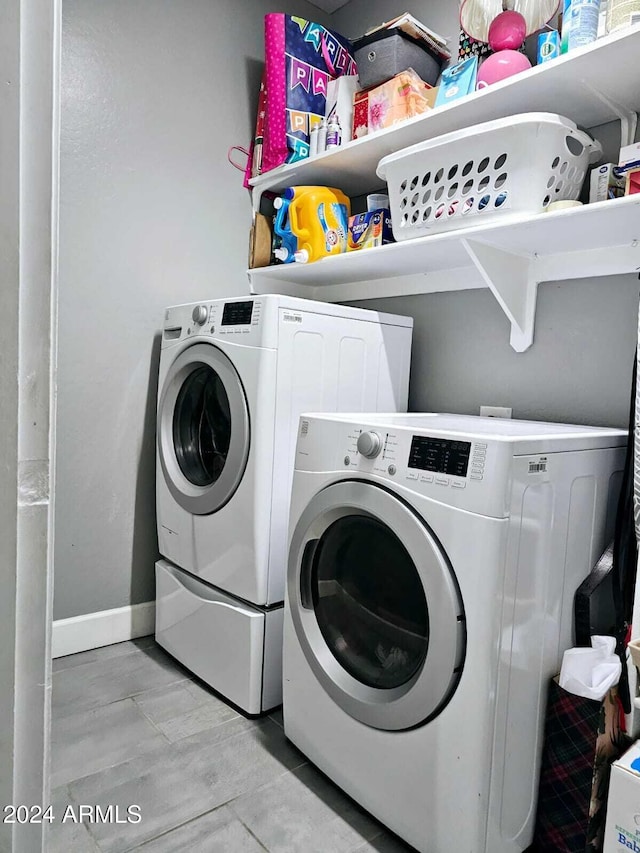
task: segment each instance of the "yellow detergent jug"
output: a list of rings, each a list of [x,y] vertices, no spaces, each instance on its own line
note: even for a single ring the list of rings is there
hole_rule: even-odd
[[[288,213],[291,232],[296,236],[298,247],[295,253],[295,261],[303,263],[314,261],[329,255],[339,254],[347,251],[348,222],[350,214],[350,199],[338,189],[320,186],[303,186],[295,188],[295,192],[289,203]]]

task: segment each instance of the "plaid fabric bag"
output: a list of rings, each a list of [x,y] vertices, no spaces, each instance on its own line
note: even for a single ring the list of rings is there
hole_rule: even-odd
[[[557,678],[551,682],[548,700],[536,822],[532,853],[596,853],[601,852],[605,821],[606,803],[611,765],[628,747],[630,740],[620,729],[621,708],[616,688],[612,688],[601,702],[572,695],[560,687]]]

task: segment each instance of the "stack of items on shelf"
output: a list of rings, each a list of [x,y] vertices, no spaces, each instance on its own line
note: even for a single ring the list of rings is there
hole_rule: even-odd
[[[356,137],[392,126],[402,120],[421,114],[436,105],[436,85],[442,66],[451,58],[444,39],[407,13],[370,31],[353,44],[341,34],[302,18],[278,13],[265,15],[265,65],[260,88],[255,132],[244,183],[283,164],[293,163],[338,147]]]
[[[354,95],[352,135],[356,138],[390,127],[401,121],[422,114],[436,105],[438,92],[436,85],[443,65],[451,58],[446,39],[431,30],[408,13],[404,14],[371,30],[353,43],[354,55],[358,67],[360,90]]]
[[[255,132],[245,176],[245,186],[250,179],[282,165],[306,159],[310,155],[311,138],[314,134],[316,152],[327,147],[337,147],[341,142],[340,129],[337,123],[339,103],[345,91],[354,90],[357,71],[350,42],[338,33],[306,19],[281,13],[270,13],[265,16],[265,64],[261,83]],[[330,127],[324,119],[334,119]]]
[[[351,215],[351,200],[339,189],[320,186],[297,186],[288,188],[274,200],[275,213],[270,258],[255,266],[271,263],[309,263],[329,256],[376,247],[393,241],[388,196],[377,194],[367,196],[367,212]]]
[[[635,143],[621,148],[618,164],[606,163],[593,170],[591,174],[589,203],[591,203],[625,196],[640,193],[640,143]]]

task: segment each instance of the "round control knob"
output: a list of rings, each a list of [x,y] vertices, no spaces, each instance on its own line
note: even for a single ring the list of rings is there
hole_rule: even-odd
[[[193,309],[192,316],[194,323],[201,326],[207,321],[208,315],[208,311],[205,305],[198,305]]]
[[[373,431],[365,431],[360,434],[357,441],[357,448],[358,452],[367,458],[374,458],[378,456],[381,450],[382,446],[380,435]]]

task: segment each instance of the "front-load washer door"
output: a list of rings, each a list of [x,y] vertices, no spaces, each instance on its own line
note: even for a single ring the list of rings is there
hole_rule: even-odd
[[[345,481],[326,487],[309,502],[293,532],[289,558],[287,597],[296,634],[308,663],[325,690],[344,711],[363,723],[383,730],[403,730],[423,724],[439,713],[454,693],[462,671],[466,640],[464,611],[454,573],[445,552],[423,519],[396,495],[370,482]]]
[[[167,486],[176,502],[191,514],[202,515],[213,513],[227,503],[239,485],[246,467],[250,442],[249,412],[245,392],[238,374],[230,359],[218,348],[210,344],[198,343],[186,349],[175,359],[168,373],[161,393],[158,414],[158,444],[160,461]]]

